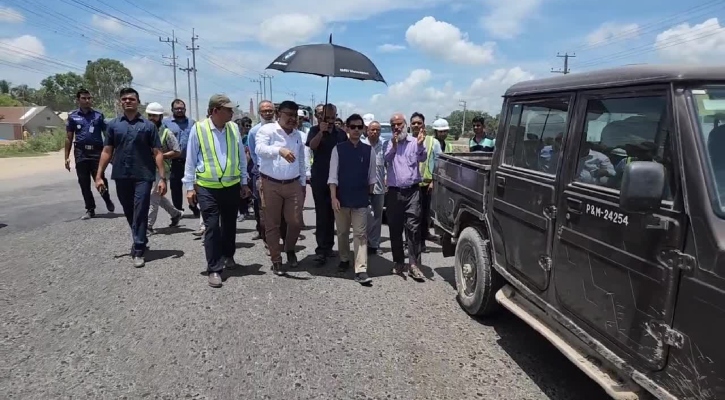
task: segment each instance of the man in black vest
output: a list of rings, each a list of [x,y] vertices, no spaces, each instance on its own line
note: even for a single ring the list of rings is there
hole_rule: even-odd
[[[369,194],[373,193],[373,187],[377,180],[376,159],[374,151],[371,146],[359,141],[365,127],[362,117],[358,114],[351,114],[345,123],[349,139],[338,144],[333,149],[331,153],[328,183],[330,188],[331,201],[337,227],[337,237],[341,271],[347,271],[350,266],[349,232],[351,225],[353,232],[355,281],[361,284],[369,284],[371,280],[367,273],[368,256],[367,247],[367,218],[369,202]]]

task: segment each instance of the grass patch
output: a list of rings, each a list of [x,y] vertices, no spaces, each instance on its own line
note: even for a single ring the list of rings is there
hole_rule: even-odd
[[[17,157],[27,157],[43,155],[49,152],[57,152],[65,147],[66,133],[60,129],[50,131],[38,134],[30,138],[27,142],[19,141],[4,145],[0,145],[0,158]]]

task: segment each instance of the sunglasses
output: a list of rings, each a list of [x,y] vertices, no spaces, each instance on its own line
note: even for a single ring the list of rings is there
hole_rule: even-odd
[[[359,125],[355,124],[357,125],[348,125],[348,128],[352,130],[360,130],[364,129],[364,125]]]

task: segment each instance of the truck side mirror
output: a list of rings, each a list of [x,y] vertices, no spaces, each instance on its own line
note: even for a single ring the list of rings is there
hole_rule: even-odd
[[[649,213],[659,209],[665,188],[666,176],[665,168],[662,164],[651,161],[633,161],[625,166],[620,191],[620,207],[623,211],[639,213]]]

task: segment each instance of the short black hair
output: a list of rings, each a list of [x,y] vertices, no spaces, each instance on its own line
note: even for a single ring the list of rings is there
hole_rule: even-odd
[[[480,123],[481,125],[485,125],[485,119],[483,116],[477,115],[472,120],[472,124],[476,123]]]
[[[418,112],[414,112],[411,116],[410,119],[412,122],[412,119],[417,117],[421,119],[424,123],[425,121],[425,117],[422,113]]]
[[[182,103],[184,106],[184,108],[186,108],[186,104],[182,99],[176,98],[178,99],[174,99],[171,103],[171,107],[173,111],[174,105],[174,104],[178,103]]]
[[[359,121],[364,123],[364,121],[361,115],[354,113],[356,114],[352,114],[346,119],[345,124],[347,126],[349,126],[352,122]]]
[[[336,118],[335,122],[343,123],[343,120],[342,119],[338,117],[339,118]]]
[[[277,110],[277,111],[286,110],[296,112],[300,109],[297,103],[293,101],[287,100],[285,100],[278,105]]]
[[[122,88],[119,92],[119,97],[123,97],[125,95],[130,94],[134,94],[136,98],[136,99],[140,101],[139,92],[134,89],[130,87],[125,87],[127,88]]]
[[[240,119],[240,121],[243,125],[243,123],[247,123],[251,124],[252,123],[252,119],[249,117],[245,116]]]
[[[81,95],[90,95],[90,93],[87,89],[81,88],[77,91],[76,95],[76,99],[80,99]]]

